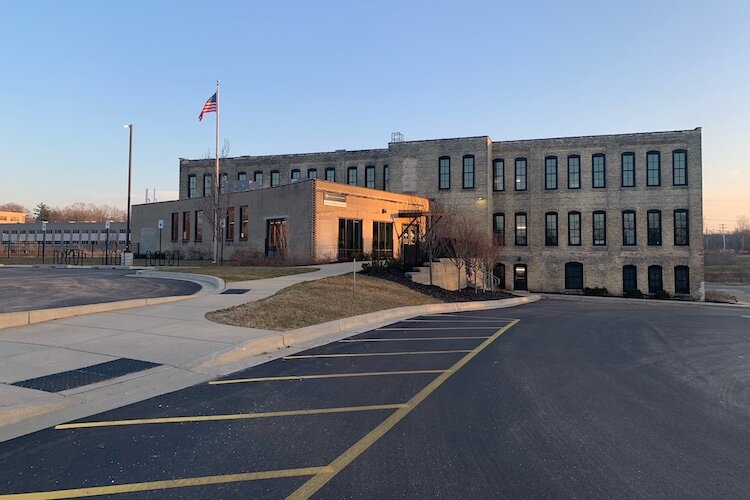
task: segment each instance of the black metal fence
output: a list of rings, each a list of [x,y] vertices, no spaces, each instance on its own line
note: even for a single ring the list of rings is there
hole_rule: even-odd
[[[91,243],[77,242],[73,243],[24,241],[16,242],[0,242],[0,259],[39,259],[43,258],[50,259],[50,263],[77,265],[83,263],[84,259],[101,259],[103,264],[119,264],[119,257],[126,245],[112,241]]]
[[[155,251],[154,252],[148,251],[144,254],[140,254],[136,256],[136,259],[144,259],[144,266],[179,266],[183,258],[181,252],[177,251],[165,251],[161,252]]]

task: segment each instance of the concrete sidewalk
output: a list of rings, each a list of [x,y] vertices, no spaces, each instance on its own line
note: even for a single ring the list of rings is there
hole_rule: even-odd
[[[258,300],[272,295],[284,288],[298,283],[353,272],[352,262],[315,266],[318,271],[269,279],[229,283],[225,287],[249,289],[245,294],[221,294],[222,289],[204,290],[188,299],[163,304],[62,318],[42,323],[0,330],[0,441],[184,388],[314,346],[337,340],[402,319],[422,314],[507,307],[538,300],[538,296],[470,303],[434,304],[393,309],[340,320],[287,332],[253,329],[212,323],[203,317],[207,312]],[[59,392],[47,392],[11,385],[16,382],[77,369],[124,358],[156,363],[157,367]],[[174,274],[173,279],[186,279],[183,273],[159,273],[162,278]]]

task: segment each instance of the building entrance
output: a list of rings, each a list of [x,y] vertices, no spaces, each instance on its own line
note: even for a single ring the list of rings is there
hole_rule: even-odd
[[[528,290],[527,279],[527,266],[524,264],[516,264],[514,267],[514,290]]]

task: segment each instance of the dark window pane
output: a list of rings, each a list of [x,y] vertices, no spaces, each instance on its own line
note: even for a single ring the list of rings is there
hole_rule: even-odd
[[[565,263],[565,289],[575,289],[579,290],[583,289],[583,265],[580,263],[571,262],[573,263]]]

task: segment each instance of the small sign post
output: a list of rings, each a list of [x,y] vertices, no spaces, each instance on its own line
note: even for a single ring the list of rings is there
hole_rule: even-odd
[[[162,233],[164,225],[164,221],[163,219],[159,219],[158,223],[159,235],[159,251],[160,255],[162,251]]]
[[[46,236],[46,232],[47,222],[49,221],[43,220],[42,223],[42,231],[43,235],[42,248],[42,264],[44,264],[45,260],[45,256]]]

